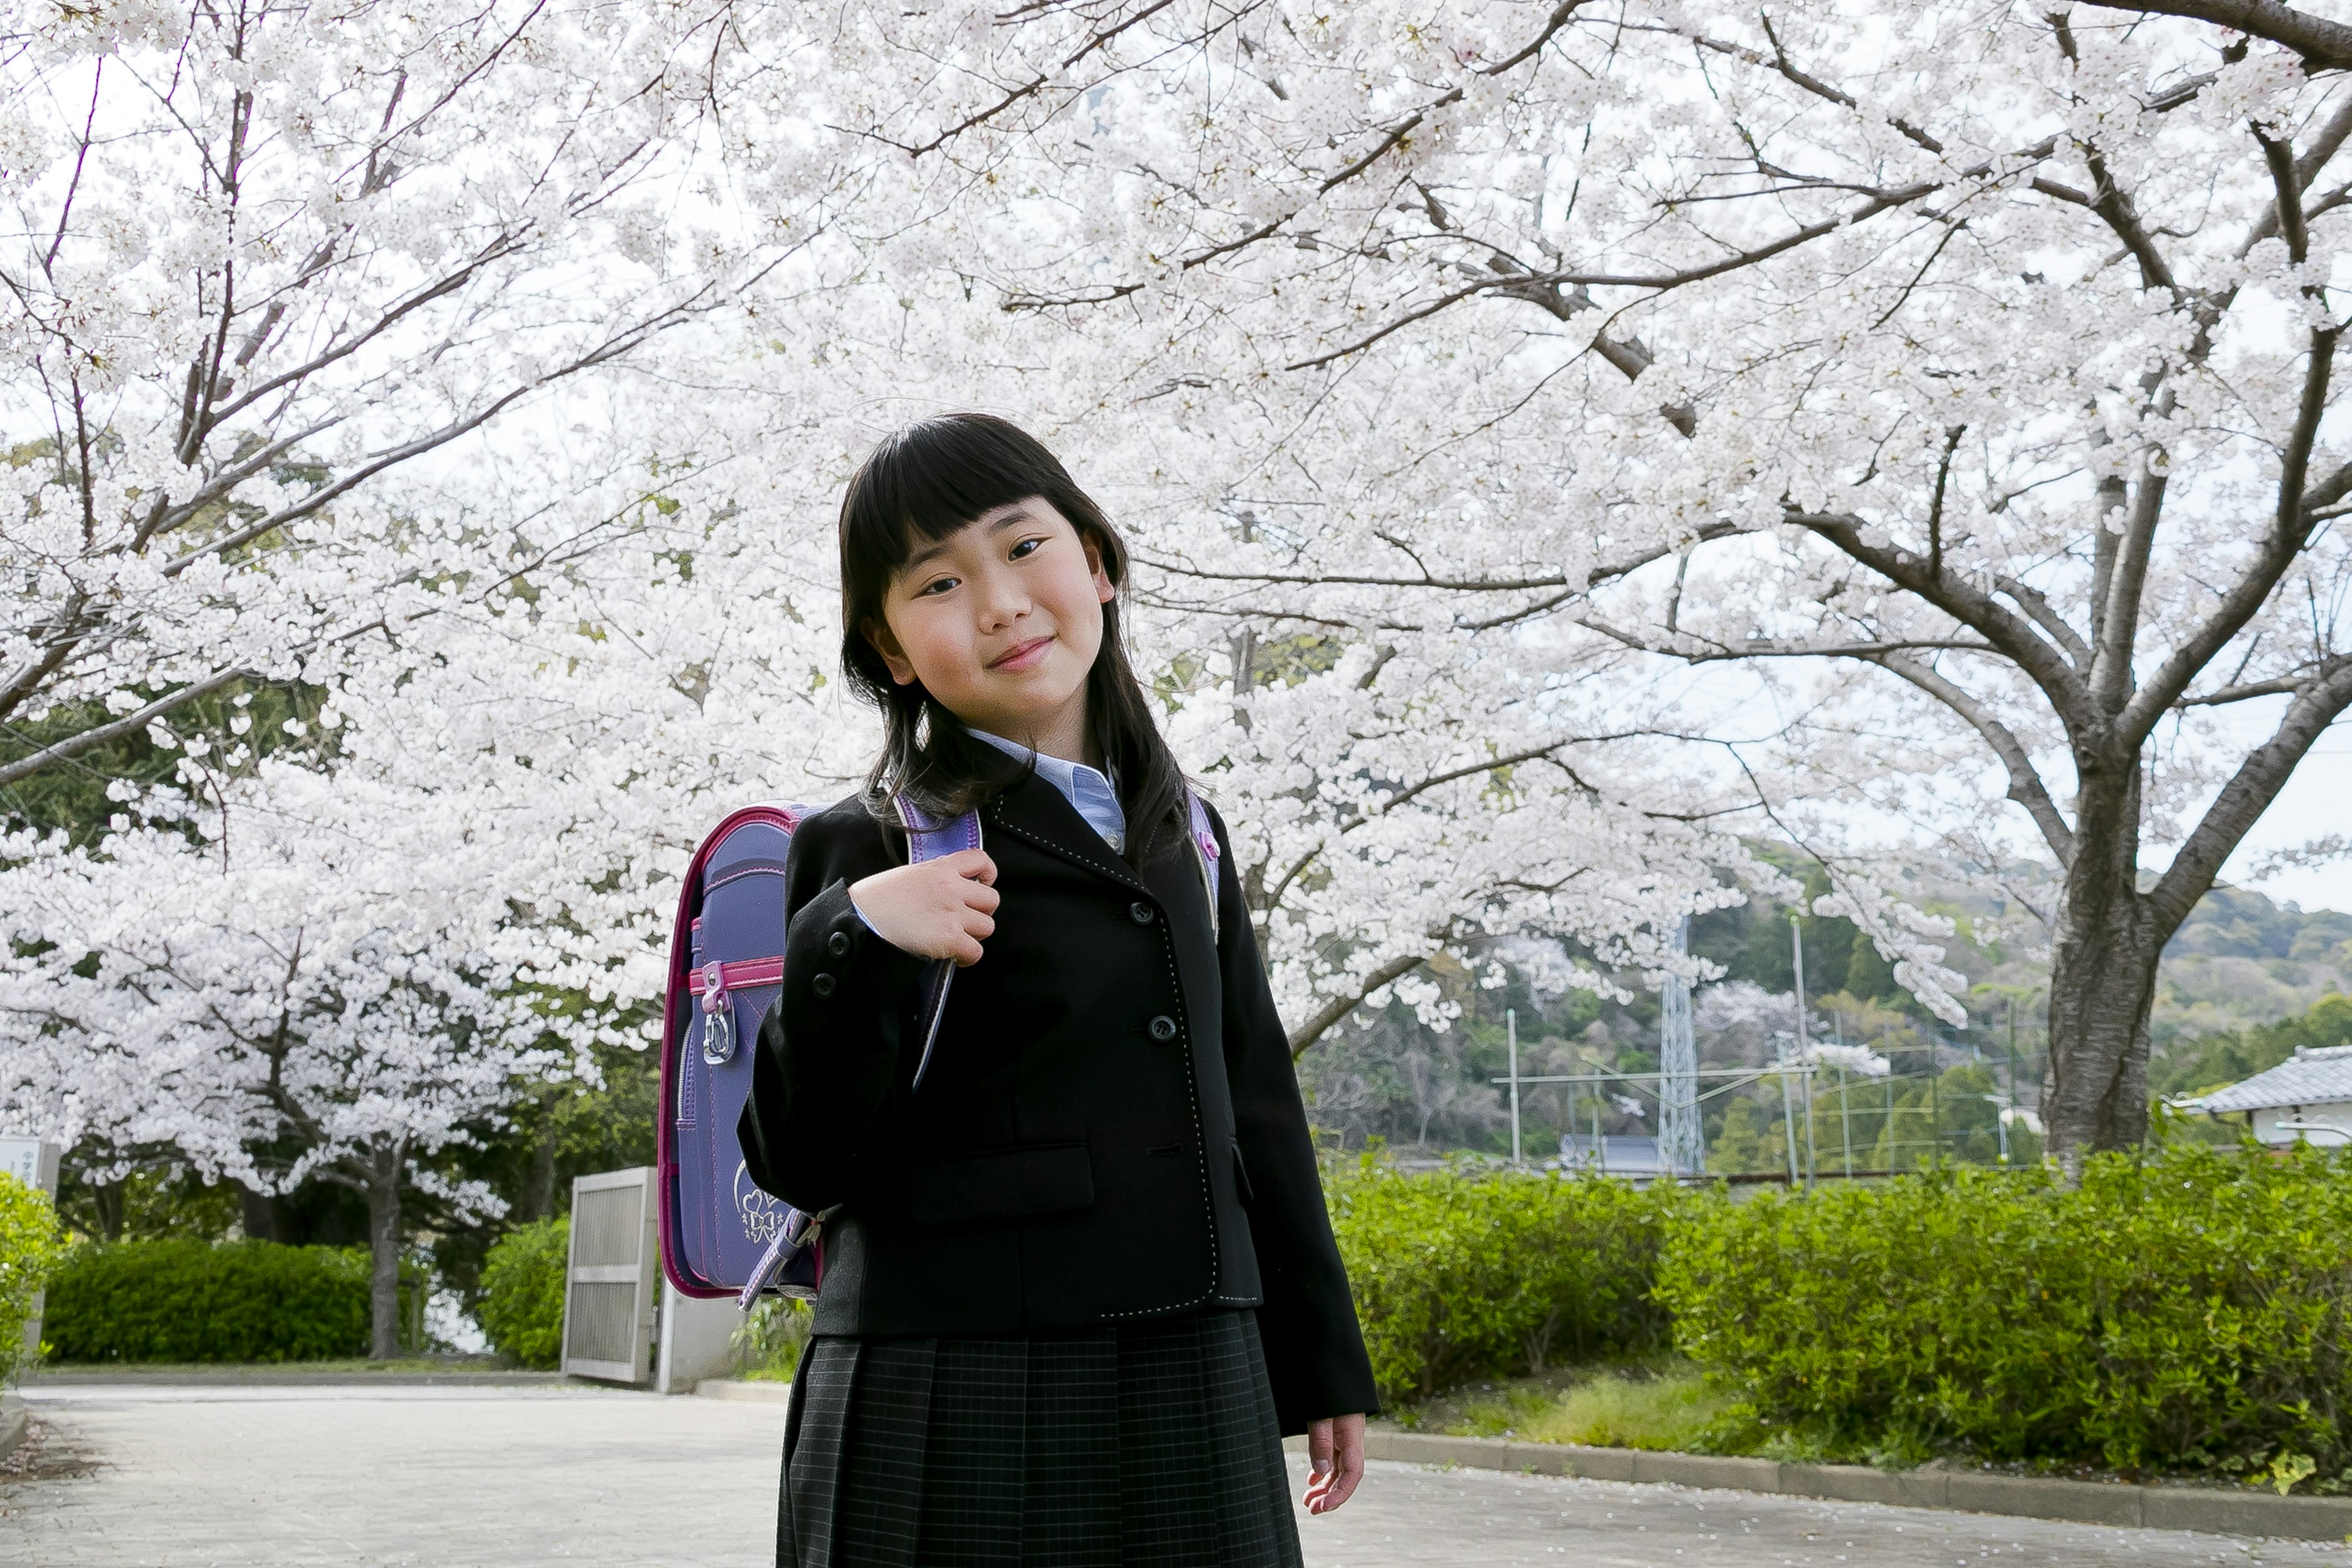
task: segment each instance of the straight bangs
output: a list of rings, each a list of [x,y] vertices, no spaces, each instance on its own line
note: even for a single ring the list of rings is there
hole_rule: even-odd
[[[1034,497],[1046,500],[1096,550],[1113,586],[1123,586],[1129,563],[1123,543],[1103,513],[1047,447],[1011,422],[985,414],[962,413],[923,420],[888,436],[863,464],[845,493],[838,526],[842,592],[842,664],[850,685],[884,711],[886,744],[867,780],[866,808],[887,826],[898,826],[892,797],[902,795],[929,816],[960,815],[1025,776],[1030,770],[971,734],[919,684],[898,685],[863,628],[882,622],[890,583],[920,547],[950,537],[990,510]],[[1117,597],[1105,605],[1102,646],[1087,682],[1091,736],[1117,777],[1129,821],[1129,858],[1139,866],[1181,822],[1184,781],[1160,735],[1124,650]]]

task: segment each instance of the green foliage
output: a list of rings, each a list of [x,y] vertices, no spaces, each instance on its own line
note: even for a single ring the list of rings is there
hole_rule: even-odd
[[[231,1181],[205,1184],[190,1172],[167,1167],[135,1170],[113,1182],[95,1182],[69,1163],[61,1172],[57,1207],[68,1226],[98,1240],[111,1241],[174,1237],[216,1241],[225,1239],[240,1221],[243,1190]]]
[[[1519,1434],[1534,1440],[1653,1450],[1706,1450],[1716,1446],[1718,1435],[1737,1406],[1734,1397],[1689,1367],[1678,1367],[1653,1377],[1609,1371],[1571,1388],[1519,1428]]]
[[[803,1348],[812,1333],[814,1312],[810,1302],[794,1298],[770,1298],[762,1300],[737,1330],[732,1342],[743,1376],[754,1380],[790,1382],[795,1375]]]
[[[479,1320],[488,1337],[499,1351],[527,1367],[556,1367],[561,1358],[569,1233],[569,1218],[554,1217],[525,1225],[507,1234],[489,1248],[482,1268]]]
[[[44,832],[62,831],[78,844],[95,843],[122,807],[105,794],[109,784],[122,780],[142,787],[172,784],[176,778],[184,748],[158,746],[146,729],[112,739],[80,752],[67,765],[49,767],[0,788],[0,826]],[[257,758],[285,752],[319,759],[334,754],[334,736],[317,723],[328,694],[320,687],[239,679],[190,701],[169,716],[163,725],[181,736],[209,742],[206,766],[214,772],[247,770]],[[42,717],[0,731],[0,762],[13,762],[115,718],[103,702],[93,700],[62,704]],[[167,689],[157,687],[142,691],[147,697],[162,697]]]
[[[46,1286],[67,1253],[58,1221],[47,1194],[6,1173],[0,1173],[0,1379],[16,1372],[34,1296]]]
[[[2352,1412],[2345,1398],[2352,1338],[2352,1162],[2305,1149],[2287,1158],[2190,1147],[2142,1162],[2111,1154],[2088,1161],[2079,1190],[2065,1190],[2042,1173],[1969,1170],[1805,1194],[1766,1193],[1738,1205],[1696,1205],[1674,1214],[1656,1296],[1673,1311],[1678,1348],[1744,1393],[1761,1419],[1838,1452],[1963,1447],[1990,1458],[2095,1461],[2127,1469],[2198,1468],[2281,1477],[2306,1457],[2327,1484],[2352,1467]]]
[[[2315,1048],[2352,1043],[2352,999],[2330,992],[2301,1016],[2248,1028],[2210,1033],[2171,1046],[2150,1063],[2150,1089],[2158,1096],[2200,1094],[2234,1083],[2290,1059],[2298,1047]]]
[[[2352,914],[2333,910],[2305,911],[2273,903],[2268,897],[2251,890],[2217,885],[2201,899],[2168,943],[2166,956],[2205,955],[2296,961],[2343,961],[2345,945],[2352,941]]]
[[[1374,1153],[1326,1169],[1327,1195],[1384,1400],[1425,1396],[1467,1378],[1515,1367],[1640,1351],[1663,1342],[1668,1323],[1649,1292],[1668,1215],[1715,1202],[1664,1184],[1644,1191],[1621,1182],[1466,1167],[1408,1176]]]
[[[189,1238],[81,1246],[68,1255],[49,1286],[43,1334],[57,1358],[79,1362],[278,1362],[364,1355],[370,1342],[370,1263],[364,1249],[286,1247],[257,1240],[212,1245]],[[423,1281],[419,1273],[404,1267],[404,1295],[411,1297]]]

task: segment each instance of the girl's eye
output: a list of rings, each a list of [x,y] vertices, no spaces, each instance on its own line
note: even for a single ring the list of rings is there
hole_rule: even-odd
[[[1011,549],[1008,554],[1008,560],[1017,561],[1032,553],[1045,541],[1041,537],[1023,539]]]
[[[960,580],[950,576],[934,579],[917,590],[915,596],[933,596],[960,585]]]

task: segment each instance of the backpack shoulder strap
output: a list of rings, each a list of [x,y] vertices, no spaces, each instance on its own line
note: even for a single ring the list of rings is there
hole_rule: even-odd
[[[1218,867],[1221,852],[1203,804],[1197,794],[1188,789],[1185,794],[1188,819],[1188,834],[1205,888],[1213,942],[1219,940],[1219,886]]]
[[[908,835],[909,864],[918,864],[965,850],[982,848],[982,828],[977,812],[967,812],[955,818],[932,820],[902,794],[894,797],[894,806]],[[918,1034],[922,1043],[909,1093],[919,1090],[932,1058],[946,999],[956,970],[953,962],[940,959],[929,966],[923,984]]]
[[[978,812],[968,812],[952,818],[931,819],[903,795],[894,796],[893,805],[908,835],[909,864],[919,863],[982,847],[982,830]]]

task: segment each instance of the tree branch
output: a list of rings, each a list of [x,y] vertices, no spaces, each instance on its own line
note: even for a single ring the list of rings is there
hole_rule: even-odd
[[[1429,955],[1396,957],[1373,971],[1352,996],[1334,997],[1287,1036],[1291,1058],[1295,1061],[1327,1031],[1348,1016],[1371,994],[1426,963]]]
[[[2250,754],[2222,789],[2148,897],[2167,938],[2210,888],[2224,862],[2271,805],[2316,739],[2352,702],[2352,659],[2343,659],[2328,674],[2305,684],[2291,704],[2271,740]]]
[[[1962,688],[1918,660],[1895,653],[1870,659],[1922,691],[1973,726],[2004,764],[2010,781],[2006,797],[2027,809],[2061,867],[2071,867],[2074,855],[2074,837],[2042,780],[2025,746],[2010,728]]]
[[[2282,45],[2303,57],[2307,70],[2345,68],[2352,64],[2352,26],[2314,16],[2271,0],[2158,0],[2129,5],[2096,4],[2096,8],[2178,16],[2215,25]]]
[[[2193,636],[2167,658],[2116,720],[2116,742],[2134,752],[2167,710],[2176,706],[2195,677],[2259,611],[2318,525],[2311,514],[2340,498],[2352,467],[2341,468],[2320,485],[2305,489],[2308,462],[2326,408],[2332,363],[2341,328],[2314,328],[2298,418],[2283,454],[2273,526],[2255,560]]]
[[[2070,661],[2039,635],[2032,623],[2005,608],[1988,595],[1951,576],[1929,576],[1921,558],[1890,545],[1874,545],[1864,542],[1861,520],[1851,515],[1790,511],[1788,521],[1807,530],[1878,575],[1923,599],[1979,634],[2039,687],[2070,732],[2087,733],[2095,724],[2086,686]]]
[[[252,672],[234,666],[184,687],[119,719],[58,742],[29,755],[0,766],[0,786],[7,785],[48,765],[143,728],[148,722]]]

